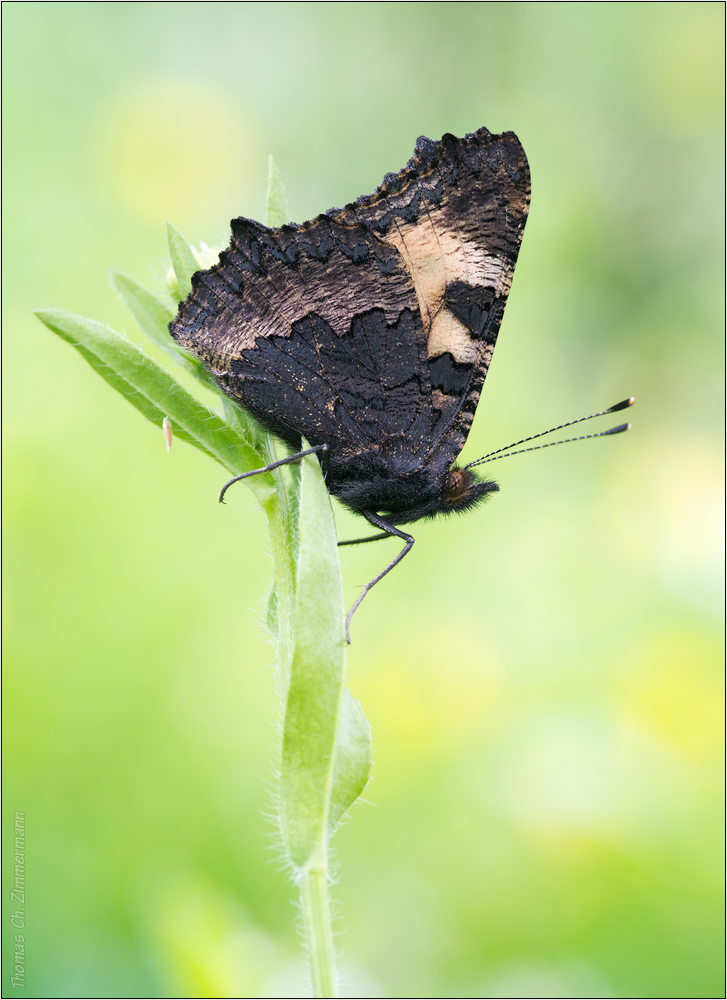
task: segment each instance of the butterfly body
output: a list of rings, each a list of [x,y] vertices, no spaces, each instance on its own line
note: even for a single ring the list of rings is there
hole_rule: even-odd
[[[440,142],[419,138],[413,157],[401,172],[388,175],[377,191],[341,209],[333,209],[309,222],[272,229],[242,217],[232,221],[232,243],[214,267],[193,276],[193,290],[169,328],[176,340],[203,360],[222,389],[295,450],[303,437],[314,446],[326,446],[326,479],[329,491],[357,514],[377,513],[394,525],[470,507],[498,487],[452,465],[466,441],[500,326],[529,205],[530,183],[527,159],[514,134],[493,135],[482,129],[460,140],[446,134]]]

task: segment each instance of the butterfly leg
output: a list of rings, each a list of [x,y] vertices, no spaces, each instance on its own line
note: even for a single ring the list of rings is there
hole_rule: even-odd
[[[301,451],[277,461],[269,464],[262,468],[241,474],[231,479],[223,487],[219,499],[219,503],[224,503],[224,497],[227,490],[234,483],[252,476],[268,472],[280,466],[293,463],[310,454],[321,452],[325,454],[328,450],[328,444],[321,444]]]
[[[379,534],[358,539],[350,540],[338,541],[338,546],[351,545],[364,543],[376,540],[380,540],[394,536],[387,533]]]
[[[363,515],[373,526],[379,528],[388,536],[398,537],[406,542],[405,546],[397,555],[374,579],[367,583],[356,601],[347,614],[345,629],[346,640],[350,645],[350,623],[353,615],[370,589],[395,567],[411,549],[415,540],[412,536],[405,533],[390,524],[373,512],[367,512]],[[373,538],[357,540],[362,541],[374,540],[384,536],[373,536]]]

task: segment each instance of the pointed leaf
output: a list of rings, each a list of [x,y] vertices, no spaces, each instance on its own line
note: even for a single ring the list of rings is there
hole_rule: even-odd
[[[265,455],[265,447],[268,434],[255,418],[227,396],[222,394],[218,387],[214,386],[219,394],[225,421],[254,449]]]
[[[166,225],[168,246],[177,286],[177,293],[180,301],[186,298],[191,292],[191,279],[194,273],[200,270],[200,266],[190,245],[179,230],[171,223],[167,221]]]
[[[272,156],[269,154],[268,167],[268,180],[266,206],[266,225],[273,227],[279,227],[288,223],[290,219],[285,189],[280,172]]]
[[[177,350],[176,345],[169,333],[168,327],[175,315],[171,307],[159,299],[132,277],[115,269],[109,269],[109,280],[115,292],[131,313],[142,331],[158,346],[170,353]]]
[[[235,475],[264,465],[262,458],[219,416],[213,413],[186,390],[173,376],[126,338],[104,324],[57,309],[37,311],[38,318],[51,330],[76,348],[94,369],[154,424],[161,428],[165,416],[171,420],[175,436],[194,445],[218,461]],[[252,478],[249,482],[256,493],[270,493],[273,488],[269,476]]]
[[[212,378],[199,361],[178,345],[170,335],[168,327],[175,315],[171,308],[159,299],[132,277],[112,268],[109,273],[110,282],[118,296],[132,314],[142,332],[175,361],[209,387],[220,392]]]
[[[329,829],[331,834],[345,812],[361,794],[369,781],[373,764],[371,731],[368,721],[359,702],[344,687],[341,702],[339,724],[336,740],[329,820]]]

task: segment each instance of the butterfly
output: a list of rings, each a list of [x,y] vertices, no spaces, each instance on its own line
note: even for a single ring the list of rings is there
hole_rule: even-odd
[[[500,328],[529,209],[531,177],[524,149],[514,133],[491,134],[485,127],[460,139],[446,133],[439,142],[420,136],[411,159],[400,172],[388,174],[374,193],[303,223],[270,228],[244,217],[232,220],[232,242],[214,267],[194,274],[191,291],[169,329],[176,341],[203,361],[221,389],[296,453],[236,480],[316,452],[323,463],[328,491],[350,510],[364,517],[380,533],[340,544],[356,544],[393,536],[406,543],[400,552],[365,588],[349,613],[345,627],[366,593],[410,551],[415,539],[398,527],[421,519],[469,510],[498,490],[498,485],[455,463],[467,439]],[[301,452],[301,437],[312,446]]]

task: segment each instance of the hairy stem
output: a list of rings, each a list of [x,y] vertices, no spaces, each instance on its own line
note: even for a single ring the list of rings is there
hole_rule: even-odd
[[[321,845],[319,856],[309,864],[305,870],[300,883],[300,901],[314,998],[333,998],[337,997],[336,984],[335,953],[332,933],[327,866],[327,845]]]

